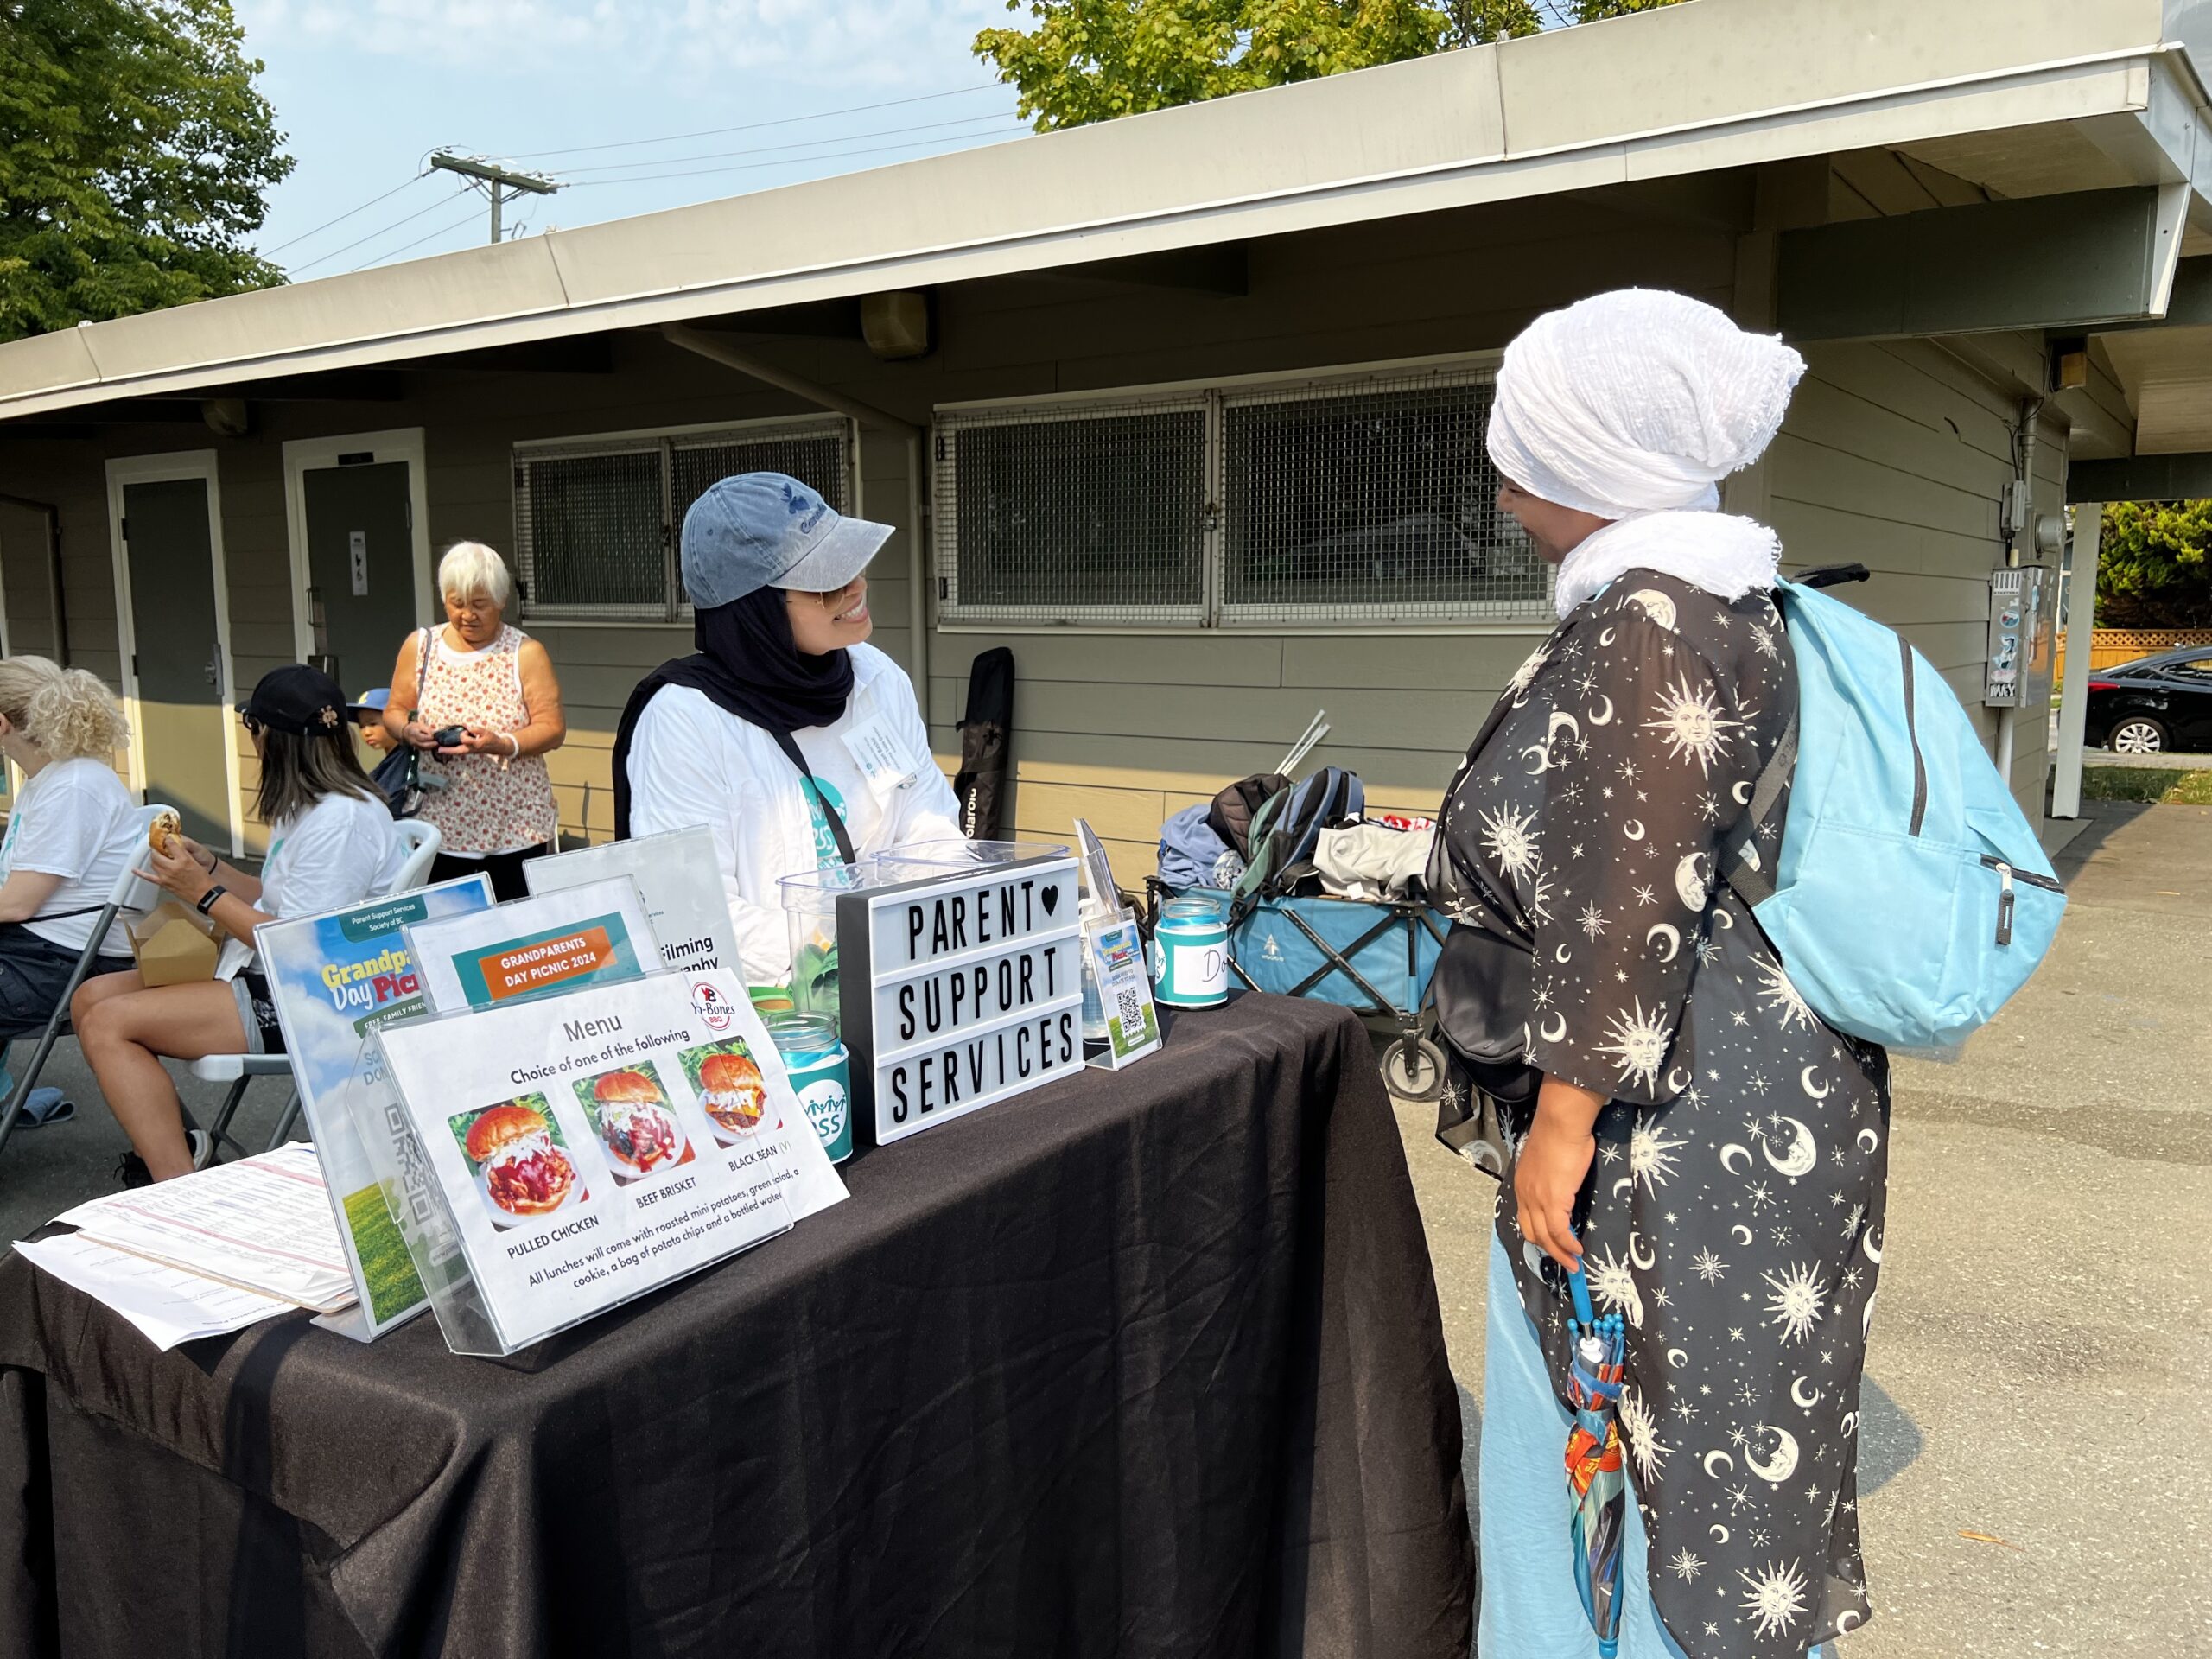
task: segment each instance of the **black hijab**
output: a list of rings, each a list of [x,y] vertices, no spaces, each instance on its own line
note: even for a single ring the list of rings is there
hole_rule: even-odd
[[[671,684],[699,690],[721,709],[775,735],[829,724],[843,714],[854,684],[854,670],[849,651],[841,648],[819,656],[799,652],[793,639],[784,589],[766,586],[721,606],[695,612],[696,654],[664,664],[634,689],[620,721],[613,757],[616,839],[628,839],[631,798],[626,761],[638,720],[658,690]]]

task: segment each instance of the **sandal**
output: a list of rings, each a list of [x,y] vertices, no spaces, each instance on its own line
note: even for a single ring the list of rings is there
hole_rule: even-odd
[[[36,1128],[67,1122],[73,1120],[75,1114],[74,1105],[60,1088],[42,1087],[30,1090],[19,1114],[18,1122],[24,1128]]]

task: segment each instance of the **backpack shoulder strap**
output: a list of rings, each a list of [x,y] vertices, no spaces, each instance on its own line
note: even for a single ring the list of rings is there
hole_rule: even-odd
[[[1792,773],[1797,750],[1798,721],[1794,710],[1775,749],[1755,781],[1745,809],[1721,840],[1718,861],[1718,878],[1727,882],[1753,910],[1775,894],[1774,870],[1765,861],[1751,861],[1755,840],[1770,819]]]

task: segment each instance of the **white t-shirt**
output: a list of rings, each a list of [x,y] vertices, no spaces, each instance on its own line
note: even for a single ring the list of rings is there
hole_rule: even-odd
[[[744,976],[751,985],[782,985],[792,976],[791,941],[779,883],[785,877],[842,861],[826,820],[793,766],[766,731],[724,711],[697,690],[671,686],[658,691],[639,717],[628,756],[632,834],[639,836],[705,824],[714,834]],[[856,680],[844,715],[828,725],[792,734],[811,772],[838,809],[860,856],[922,842],[961,839],[958,802],[934,759],[912,683],[886,653],[865,644],[851,648]],[[844,740],[864,728],[877,732],[900,755],[906,777],[880,790],[868,786]]]
[[[333,792],[303,812],[271,826],[270,847],[262,871],[263,891],[256,907],[267,915],[280,918],[309,916],[362,902],[386,889],[405,861],[405,849],[383,801]],[[217,977],[228,980],[255,960],[252,948],[232,938],[225,943]]]
[[[62,882],[24,925],[32,933],[74,952],[91,939],[96,912],[42,920],[55,912],[97,909],[105,904],[123,871],[147,849],[124,785],[110,766],[92,758],[54,761],[24,781],[0,846],[0,880],[18,869],[60,876]],[[100,954],[128,957],[131,949],[120,919],[109,931]]]

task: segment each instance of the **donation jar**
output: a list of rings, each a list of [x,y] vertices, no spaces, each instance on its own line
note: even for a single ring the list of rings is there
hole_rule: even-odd
[[[1151,963],[1156,1001],[1175,1007],[1211,1007],[1225,1002],[1229,989],[1227,923],[1221,908],[1205,899],[1181,898],[1166,902],[1154,933]]]
[[[849,1052],[830,1020],[815,1015],[788,1014],[766,1016],[764,1023],[785,1066],[791,1085],[817,1136],[834,1164],[850,1158],[854,1146],[850,1104]]]

